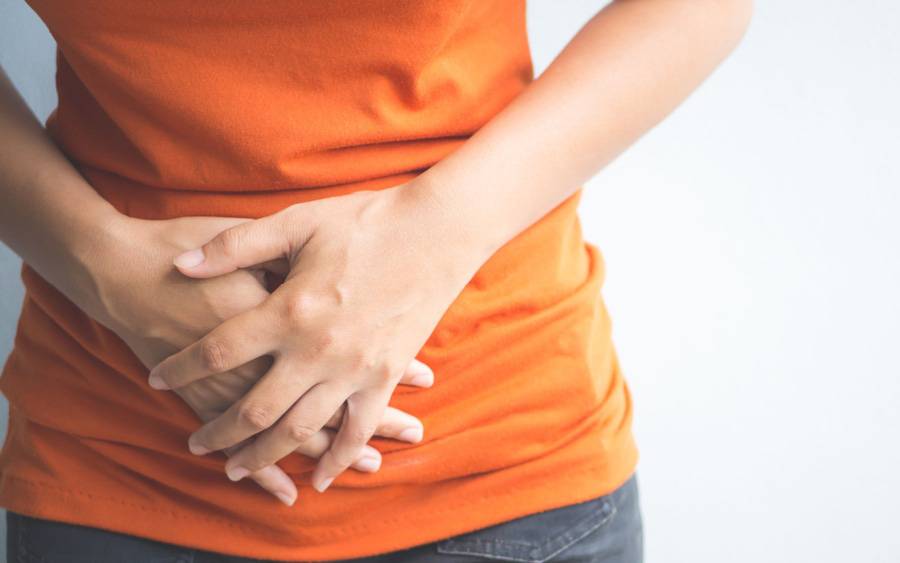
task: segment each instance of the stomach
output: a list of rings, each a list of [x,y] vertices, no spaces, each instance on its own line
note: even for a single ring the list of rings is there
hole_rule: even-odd
[[[473,276],[432,332],[417,357],[435,370],[435,385],[425,392],[399,385],[390,405],[419,417],[426,426],[426,438],[414,448],[389,439],[373,438],[372,445],[383,452],[386,468],[358,484],[371,487],[409,479],[408,465],[429,466],[429,479],[443,480],[513,465],[545,454],[583,430],[584,423],[596,417],[613,383],[612,352],[608,319],[599,296],[605,268],[599,249],[583,241],[577,210],[580,190],[498,250]],[[200,424],[192,411],[175,394],[155,392],[146,385],[147,370],[116,335],[89,317],[26,265],[22,271],[27,293],[16,344],[1,385],[11,403],[36,422],[65,433],[167,453],[188,464],[209,463],[204,457],[184,456],[186,437]],[[82,172],[99,193],[125,214],[147,219],[197,215],[260,217],[292,204],[360,189],[377,189],[412,179],[410,174],[329,189],[280,190],[266,193],[219,193],[150,189],[113,174],[83,167]],[[296,455],[286,458],[282,467],[298,476],[313,470],[313,461]],[[449,461],[446,450],[461,452]],[[489,447],[471,449],[471,443],[485,444]]]

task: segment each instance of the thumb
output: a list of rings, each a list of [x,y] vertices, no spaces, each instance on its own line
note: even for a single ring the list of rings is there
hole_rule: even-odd
[[[290,241],[286,229],[282,228],[282,222],[275,215],[244,222],[224,230],[200,248],[187,251],[174,258],[173,263],[185,275],[197,278],[213,277],[229,273],[241,268],[246,268],[269,261],[288,256],[291,248],[302,246],[301,241]]]

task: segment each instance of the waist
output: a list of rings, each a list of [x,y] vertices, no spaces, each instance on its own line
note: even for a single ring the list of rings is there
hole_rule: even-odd
[[[437,383],[425,393],[401,385],[394,393],[391,405],[431,421],[430,435],[436,440],[452,440],[451,436],[464,436],[472,424],[488,428],[501,422],[511,409],[534,413],[545,411],[553,424],[566,425],[598,403],[605,390],[595,385],[598,372],[609,360],[609,322],[598,295],[603,278],[603,259],[598,249],[582,240],[576,209],[580,194],[575,194],[501,248],[476,272],[440,320],[417,357],[435,370]],[[41,423],[82,435],[128,441],[127,424],[110,428],[106,421],[110,412],[135,424],[143,424],[134,414],[146,408],[151,419],[177,433],[190,433],[198,421],[175,394],[152,392],[146,384],[146,369],[117,336],[84,313],[25,264],[21,274],[27,290],[16,344],[8,364],[10,401],[21,401]],[[73,397],[82,399],[85,409],[72,418]],[[194,199],[186,214],[209,211]],[[568,396],[570,384],[580,385],[587,394]],[[60,413],[47,407],[55,398],[63,407]],[[227,206],[235,206],[230,195],[218,197]],[[555,381],[546,374],[555,373],[569,381]],[[384,448],[398,447],[398,442],[386,441]],[[596,362],[597,354],[605,357],[603,366]],[[534,420],[521,419],[520,424],[532,424]]]
[[[449,500],[468,502],[500,489],[519,490],[531,499],[507,512],[550,507],[558,498],[549,491],[546,477],[576,466],[593,471],[578,488],[579,496],[612,485],[599,477],[618,479],[632,469],[633,453],[630,444],[630,400],[611,344],[609,320],[599,295],[604,271],[600,250],[582,240],[576,209],[580,191],[507,243],[479,269],[447,311],[417,357],[435,370],[436,384],[425,392],[398,386],[389,404],[421,418],[426,429],[424,441],[413,445],[377,438],[371,444],[383,453],[382,469],[376,474],[343,473],[329,491],[334,502],[310,498],[292,519],[278,523],[268,515],[265,495],[252,486],[237,488],[223,476],[222,458],[191,455],[185,441],[200,422],[175,394],[152,391],[146,384],[146,370],[115,335],[91,319],[25,265],[21,273],[27,289],[15,345],[0,382],[19,427],[33,430],[14,432],[20,447],[9,449],[5,457],[12,476],[74,475],[82,485],[96,492],[112,488],[109,497],[165,498],[166,508],[181,505],[198,514],[212,512],[255,527],[280,525],[278,541],[331,542],[328,529],[350,534],[348,506],[356,506],[363,515],[388,502],[407,517],[423,513],[417,508],[428,497],[430,510]],[[315,461],[294,454],[279,464],[300,483],[306,481]],[[186,215],[210,209],[197,203],[187,209]],[[232,194],[218,197],[232,206]],[[500,520],[499,511],[484,517]],[[524,491],[544,486],[540,493]],[[481,514],[473,505],[469,515]]]
[[[257,218],[272,214],[291,205],[363,190],[376,190],[402,184],[417,177],[421,171],[397,171],[354,179],[345,178],[333,183],[309,184],[301,180],[277,173],[236,176],[216,184],[198,184],[182,185],[172,184],[156,185],[111,171],[78,162],[77,168],[97,193],[122,213],[131,217],[154,220],[188,216],[213,216]]]

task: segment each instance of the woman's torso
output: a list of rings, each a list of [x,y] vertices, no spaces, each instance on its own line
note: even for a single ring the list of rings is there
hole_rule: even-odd
[[[407,547],[607,493],[628,479],[637,457],[630,431],[631,401],[616,360],[602,299],[603,261],[598,249],[583,240],[576,211],[578,192],[498,251],[476,274],[444,316],[418,357],[436,371],[436,384],[427,390],[398,387],[391,404],[424,420],[427,438],[415,446],[378,438],[372,442],[385,456],[378,474],[345,473],[321,496],[307,485],[313,461],[294,454],[281,464],[303,486],[294,508],[281,507],[252,483],[232,483],[224,477],[222,458],[191,456],[185,438],[200,423],[175,394],[154,392],[146,384],[146,370],[116,336],[89,318],[25,265],[22,272],[27,291],[15,345],[0,383],[10,402],[10,431],[0,459],[0,504],[27,514],[108,528],[165,541],[248,556],[285,559],[348,558]],[[77,2],[29,0],[58,42],[57,71],[58,107],[46,122],[50,135],[96,190],[124,214],[151,219],[191,215],[264,216],[293,203],[404,183],[447,155],[523,90],[532,79],[523,0],[201,2],[180,0],[152,2],[93,0]]]

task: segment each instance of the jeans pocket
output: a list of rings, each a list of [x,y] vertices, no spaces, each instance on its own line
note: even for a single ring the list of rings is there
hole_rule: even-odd
[[[527,563],[541,563],[548,560],[612,520],[617,510],[611,494],[587,501],[527,516],[439,541],[436,545],[437,552],[443,554],[466,555],[482,558]]]

